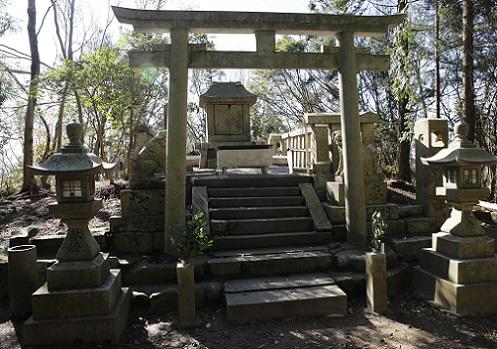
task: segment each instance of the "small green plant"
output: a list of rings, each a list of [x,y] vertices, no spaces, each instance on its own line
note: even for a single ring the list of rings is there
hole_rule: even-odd
[[[372,229],[371,246],[375,251],[379,251],[381,246],[382,240],[385,233],[389,226],[385,223],[380,211],[375,211],[372,215],[372,222],[371,220]]]
[[[206,250],[212,247],[213,241],[206,235],[205,228],[207,223],[204,217],[204,212],[198,211],[193,216],[191,220],[187,223],[186,227],[182,226],[177,226],[176,229],[180,234],[179,238],[176,245],[181,260],[187,263],[191,257],[201,254]]]

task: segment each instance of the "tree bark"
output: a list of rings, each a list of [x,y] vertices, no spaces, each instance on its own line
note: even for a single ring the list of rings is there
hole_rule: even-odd
[[[464,75],[463,79],[464,89],[464,118],[469,127],[468,128],[468,138],[471,142],[475,140],[475,124],[476,116],[473,77],[473,71],[474,67],[473,60],[474,44],[473,40],[474,24],[474,4],[473,0],[465,0],[463,3],[463,69]]]
[[[31,68],[30,72],[31,78],[28,93],[28,101],[25,119],[23,156],[23,183],[21,191],[32,191],[34,184],[34,178],[28,167],[33,164],[33,135],[34,117],[37,100],[38,79],[40,72],[40,60],[38,48],[38,43],[36,33],[36,9],[35,0],[28,0],[28,7],[27,11],[28,15],[28,32],[31,55]]]
[[[435,3],[435,92],[436,114],[436,118],[441,118],[441,101],[440,80],[440,30],[439,19],[440,21],[439,12],[439,1],[437,0]]]
[[[397,133],[399,141],[399,146],[396,154],[399,172],[398,175],[399,180],[410,182],[411,181],[410,160],[410,141],[404,137],[404,133],[408,130],[406,125],[408,110],[409,97],[405,90],[400,92],[397,101]],[[402,63],[405,66],[409,50],[408,41],[401,38],[400,43],[405,56]],[[408,0],[398,0],[398,14],[407,13],[408,7]],[[405,67],[402,67],[400,71],[405,72]],[[403,35],[402,28],[399,35]],[[405,85],[403,88],[408,89]],[[408,25],[404,23],[403,26]]]

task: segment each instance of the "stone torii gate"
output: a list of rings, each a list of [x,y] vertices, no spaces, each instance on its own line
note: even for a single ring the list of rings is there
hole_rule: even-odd
[[[129,50],[130,66],[137,67],[148,64],[169,69],[169,86],[167,130],[168,128],[166,170],[167,174],[165,220],[165,253],[178,255],[173,244],[178,234],[174,227],[185,224],[185,176],[188,68],[247,69],[323,69],[338,70],[340,81],[340,96],[344,167],[346,219],[348,241],[358,246],[365,247],[367,242],[366,212],[363,171],[359,170],[363,166],[361,149],[357,81],[357,70],[385,71],[389,69],[389,57],[385,55],[372,55],[367,49],[355,48],[354,36],[381,36],[391,27],[399,24],[404,20],[404,15],[386,16],[360,16],[313,14],[206,11],[169,11],[141,10],[113,7],[114,13],[120,23],[131,24],[136,32],[170,32],[170,45],[159,45],[149,51]],[[188,34],[193,32],[208,33],[232,33],[255,34],[257,52],[208,51],[205,45],[189,45]],[[338,39],[339,47],[325,47],[321,53],[306,53],[275,52],[275,34],[327,36],[334,35]]]

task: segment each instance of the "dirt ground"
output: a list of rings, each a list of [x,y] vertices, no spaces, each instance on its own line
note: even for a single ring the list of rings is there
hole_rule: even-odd
[[[296,348],[308,349],[397,348],[407,349],[420,348],[454,349],[473,348],[497,349],[497,316],[476,318],[460,318],[434,308],[406,295],[391,301],[389,313],[383,315],[373,314],[367,311],[360,300],[349,305],[349,313],[345,318],[327,317],[260,322],[248,325],[227,324],[224,309],[214,309],[199,313],[203,325],[195,329],[177,329],[175,315],[152,316],[135,311],[131,314],[127,329],[117,345],[76,343],[72,345],[43,347],[52,349],[75,348],[75,349],[116,348],[154,349],[165,348],[232,349],[257,348],[287,349]],[[8,318],[8,304],[3,301],[0,305],[0,348],[7,349],[20,348],[12,322]]]

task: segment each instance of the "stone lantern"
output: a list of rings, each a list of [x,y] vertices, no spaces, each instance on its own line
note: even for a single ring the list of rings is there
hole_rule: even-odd
[[[432,247],[424,250],[421,255],[421,265],[413,270],[415,294],[444,307],[459,315],[470,315],[497,312],[497,259],[494,240],[485,235],[480,223],[472,213],[472,207],[489,194],[488,189],[481,186],[481,165],[497,163],[497,157],[476,146],[467,140],[468,125],[461,121],[455,127],[455,138],[448,147],[430,157],[421,159],[425,165],[442,167],[443,179],[443,186],[435,188],[437,195],[444,197],[452,208],[450,217],[444,222],[439,233],[433,234]]]
[[[23,324],[23,345],[40,345],[72,342],[76,340],[94,342],[101,342],[106,340],[117,341],[121,334],[127,321],[130,295],[127,289],[121,288],[121,277],[120,270],[110,270],[108,255],[100,252],[100,247],[88,228],[88,222],[102,206],[102,200],[94,198],[95,192],[95,175],[103,170],[112,168],[111,164],[105,164],[95,155],[89,152],[87,147],[82,144],[83,129],[81,124],[72,121],[66,128],[69,143],[47,160],[31,168],[35,174],[55,175],[57,203],[49,206],[49,212],[54,216],[61,219],[68,227],[67,234],[56,256],[56,262],[47,269],[47,282],[32,294],[32,305],[33,315]]]

